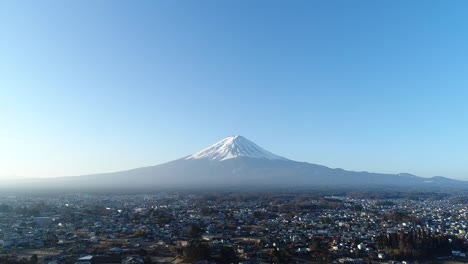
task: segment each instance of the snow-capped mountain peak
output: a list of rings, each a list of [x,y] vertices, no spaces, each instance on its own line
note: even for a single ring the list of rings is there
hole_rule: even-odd
[[[245,157],[261,159],[278,160],[288,160],[280,156],[274,154],[260,147],[251,141],[239,135],[235,135],[226,138],[220,141],[209,147],[195,153],[185,158],[186,160],[195,159],[208,159],[221,161],[241,157]]]

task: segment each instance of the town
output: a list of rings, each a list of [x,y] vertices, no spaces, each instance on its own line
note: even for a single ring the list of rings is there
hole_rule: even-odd
[[[0,201],[0,233],[1,263],[156,263],[441,263],[449,261],[462,263],[468,261],[468,198],[463,194],[433,193],[378,195],[356,192],[317,193],[313,192],[197,192],[165,192],[138,194],[90,193],[44,194],[2,194]]]

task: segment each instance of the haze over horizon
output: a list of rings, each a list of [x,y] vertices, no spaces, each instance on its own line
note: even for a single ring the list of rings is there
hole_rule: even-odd
[[[231,135],[242,135],[269,151],[285,158],[349,170],[388,173],[405,172],[425,177],[438,176],[467,180],[466,153],[468,146],[468,105],[468,82],[465,71],[468,67],[466,2],[393,1],[389,2],[361,1],[300,1],[288,3],[277,1],[205,1],[201,2],[151,1],[132,2],[116,1],[78,1],[74,2],[42,1],[1,1],[0,6],[0,149],[0,180],[35,177],[71,176],[123,170],[160,164],[189,155]]]

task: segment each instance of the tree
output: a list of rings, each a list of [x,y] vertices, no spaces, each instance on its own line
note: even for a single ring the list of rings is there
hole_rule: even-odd
[[[189,246],[185,248],[184,253],[185,260],[191,262],[196,262],[201,260],[205,260],[209,258],[209,252],[210,254],[209,248],[207,245],[203,244],[195,244]]]
[[[144,259],[144,264],[151,264],[152,262],[151,258],[149,257],[151,256],[145,256]]]
[[[221,250],[220,259],[220,263],[236,263],[238,262],[236,254],[232,247],[223,247]]]
[[[37,264],[38,262],[38,256],[35,254],[31,256],[29,262],[31,264]]]
[[[203,233],[203,229],[198,226],[199,225],[191,224],[193,225],[189,226],[187,234],[189,238],[199,238]]]

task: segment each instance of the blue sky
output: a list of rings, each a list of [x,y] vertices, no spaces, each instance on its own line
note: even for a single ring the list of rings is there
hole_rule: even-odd
[[[0,178],[64,176],[113,171],[158,164],[187,155],[233,134],[240,134],[273,152],[291,159],[351,170],[394,173],[407,172],[423,176],[442,175],[467,181],[468,117],[468,20],[465,13],[468,3],[460,1],[244,1],[0,1]]]

